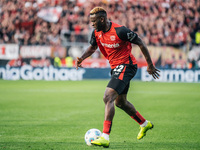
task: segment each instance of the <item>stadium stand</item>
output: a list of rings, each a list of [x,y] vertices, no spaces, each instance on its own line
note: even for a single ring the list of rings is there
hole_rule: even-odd
[[[82,36],[87,34],[92,27],[88,26],[89,22],[88,13],[91,8],[98,5],[105,7],[108,11],[110,20],[122,24],[135,31],[144,38],[147,44],[156,45],[167,45],[180,46],[189,42],[196,44],[195,35],[199,31],[200,15],[200,1],[196,0],[174,1],[176,0],[160,1],[136,1],[134,0],[125,2],[121,1],[114,1],[108,2],[104,0],[97,2],[80,3],[77,1],[64,0],[60,1],[44,1],[40,4],[33,0],[28,2],[24,0],[19,1],[15,0],[11,1],[7,0],[1,0],[1,28],[0,35],[1,43],[18,43],[27,45],[34,44],[41,44],[39,45],[55,43],[59,44],[61,39],[59,35],[63,32],[69,41],[74,42],[87,42],[87,36]],[[48,7],[54,7],[56,6],[62,6],[63,11],[58,22],[53,23],[47,22],[36,15],[42,9]]]
[[[31,0],[27,2],[26,0],[0,0],[0,44],[13,43],[21,45],[64,45],[69,42],[75,42],[88,43],[93,28],[88,24],[90,24],[88,15],[90,10],[97,5],[105,8],[108,12],[108,18],[112,21],[126,26],[140,35],[148,45],[159,46],[171,46],[183,49],[184,52],[191,49],[193,45],[200,45],[200,0],[142,0],[95,0],[95,2],[91,0]],[[45,11],[48,12],[54,11],[49,16],[45,15]],[[47,9],[49,8],[53,8],[53,10]]]

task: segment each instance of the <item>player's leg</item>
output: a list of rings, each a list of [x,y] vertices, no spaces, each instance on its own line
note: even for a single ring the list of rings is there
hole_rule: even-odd
[[[115,110],[114,102],[115,100],[118,96],[118,94],[114,89],[107,87],[105,91],[103,101],[104,99],[105,107],[105,118],[103,119],[110,121],[112,121],[114,116]]]
[[[94,141],[91,142],[91,144],[100,146],[109,147],[109,136],[111,131],[112,123],[113,118],[115,113],[115,107],[114,102],[118,95],[118,94],[114,89],[107,87],[105,91],[104,98],[103,98],[105,105],[105,117],[103,127],[103,132],[102,136],[98,139]]]
[[[135,115],[137,111],[134,106],[133,104],[128,101],[127,100],[127,94],[121,94],[123,95],[119,95],[115,100],[115,105],[119,108],[123,110],[130,116],[134,116]]]
[[[113,118],[115,113],[115,107],[114,102],[115,100],[118,96],[118,94],[114,89],[107,87],[105,91],[103,101],[104,99],[105,107],[104,123],[103,126],[103,132],[102,136],[107,140],[109,140],[109,136],[111,131],[112,123]]]
[[[123,110],[140,125],[140,131],[137,137],[137,139],[142,139],[146,134],[146,133],[148,130],[153,128],[153,124],[149,121],[148,121],[145,119],[144,118],[135,108],[133,104],[132,104],[128,101],[127,100],[127,94],[124,94],[120,95],[116,98],[115,103],[116,106]],[[127,91],[123,92],[126,93],[127,93]]]
[[[113,69],[111,73],[112,74],[111,79],[107,86],[104,96],[105,110],[105,118],[104,123],[103,132],[102,136],[98,139],[91,142],[91,144],[96,145],[107,147],[109,147],[109,135],[111,130],[112,124],[112,120],[114,116],[115,111],[114,102],[118,95],[122,94],[130,80],[133,78],[137,70],[137,66],[135,65],[127,65],[123,64],[125,65],[120,65]]]
[[[117,97],[123,92],[126,87],[128,82],[134,75],[131,71],[127,65],[120,65],[113,69],[111,73],[112,74],[110,82],[109,82],[105,91],[103,101],[104,99],[105,107],[105,117],[103,129],[103,133],[102,136],[107,140],[109,140],[109,135],[111,130],[112,122],[114,116],[115,110],[114,102]],[[128,79],[126,77],[126,81],[123,81],[124,76],[126,76],[127,71],[133,76],[129,76]]]

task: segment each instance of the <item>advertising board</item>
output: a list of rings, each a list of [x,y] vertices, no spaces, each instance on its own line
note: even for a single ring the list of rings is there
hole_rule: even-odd
[[[33,67],[29,65],[25,65],[21,67],[0,67],[0,78],[1,78],[5,80],[21,80],[19,79],[26,80],[45,80],[49,81],[58,80],[65,81],[70,80],[74,81],[88,79],[110,79],[110,68],[80,68],[77,70],[74,68],[57,68],[52,66],[46,67]],[[160,69],[160,78],[156,80],[155,81],[158,82],[192,82],[199,83],[200,81],[200,70],[198,69],[194,70],[188,69]],[[149,81],[154,81],[151,75],[148,74],[145,67],[143,67],[138,69],[136,76],[135,75],[134,80]]]

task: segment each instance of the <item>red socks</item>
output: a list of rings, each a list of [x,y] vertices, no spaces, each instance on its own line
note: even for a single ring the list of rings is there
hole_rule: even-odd
[[[112,123],[112,121],[109,121],[105,120],[103,126],[103,133],[105,133],[109,135],[111,131]]]
[[[109,135],[111,131],[112,123],[112,121],[105,120],[103,126],[103,133],[108,134]],[[132,118],[141,125],[142,124],[147,120],[145,119],[144,119],[142,115],[137,111],[135,115],[130,117]]]
[[[146,119],[144,119],[142,115],[137,111],[135,115],[130,117],[132,118],[141,125],[142,124],[144,123]]]

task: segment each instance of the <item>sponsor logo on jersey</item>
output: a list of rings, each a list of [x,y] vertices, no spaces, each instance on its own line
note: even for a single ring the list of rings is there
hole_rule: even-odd
[[[104,47],[112,48],[116,48],[120,46],[119,43],[110,44],[104,43],[103,44],[100,40],[101,45]]]

